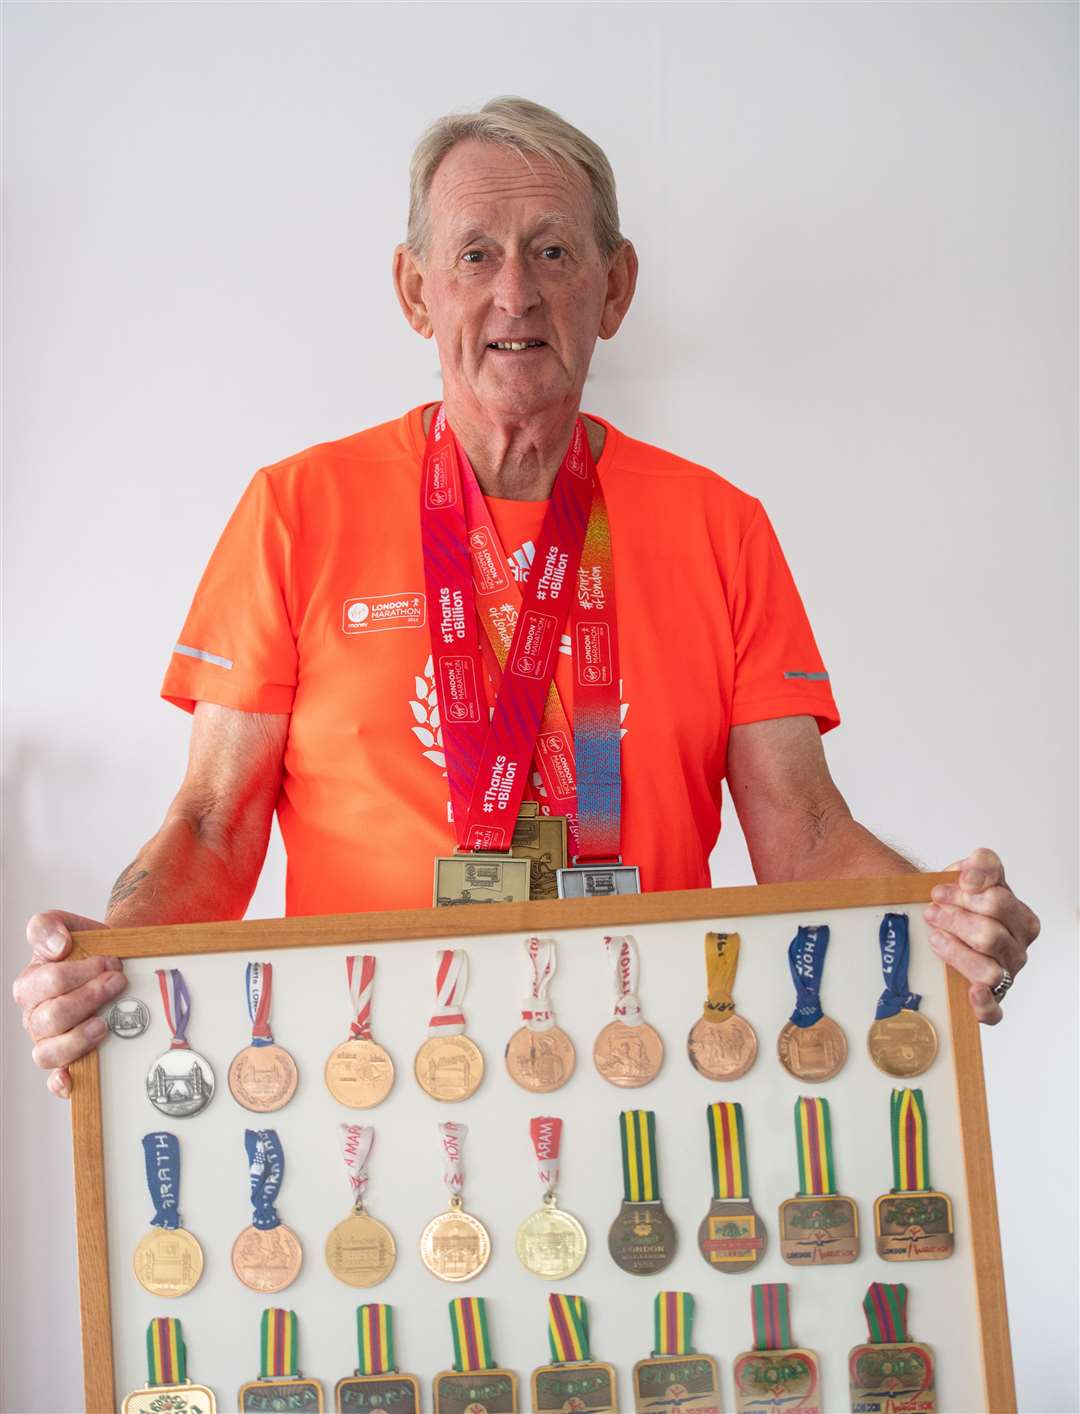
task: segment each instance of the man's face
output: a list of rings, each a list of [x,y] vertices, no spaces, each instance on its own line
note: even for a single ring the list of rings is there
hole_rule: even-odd
[[[609,337],[617,329],[630,298],[613,302],[611,289],[616,283],[595,239],[592,191],[584,175],[569,175],[535,158],[529,167],[515,150],[471,140],[454,146],[438,167],[429,195],[430,243],[419,268],[418,297],[407,310],[415,328],[434,335],[439,349],[445,395],[459,405],[469,401],[492,416],[523,417],[560,405],[577,406],[597,336]]]

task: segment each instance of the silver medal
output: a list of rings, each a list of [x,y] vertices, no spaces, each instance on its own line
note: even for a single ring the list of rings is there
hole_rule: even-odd
[[[215,1087],[215,1079],[211,1066],[205,1058],[188,1047],[171,1049],[158,1058],[149,1068],[146,1079],[147,1095],[153,1105],[162,1113],[172,1118],[187,1117],[201,1112],[211,1100]]]
[[[143,1035],[150,1025],[151,1014],[148,1006],[137,997],[123,997],[112,1004],[105,1013],[106,1023],[111,1033],[122,1039],[132,1039]]]

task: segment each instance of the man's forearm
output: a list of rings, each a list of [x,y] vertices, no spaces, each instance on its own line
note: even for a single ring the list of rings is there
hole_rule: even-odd
[[[788,882],[851,877],[877,877],[915,871],[919,866],[880,840],[852,817],[845,805],[816,816],[800,818],[786,835],[772,840],[767,851],[750,851],[758,883]]]
[[[242,917],[250,900],[261,864],[261,855],[253,871],[246,856],[238,859],[202,829],[197,822],[180,815],[170,815],[156,835],[148,842],[115,881],[104,919],[112,927],[129,927],[173,923],[233,919]]]

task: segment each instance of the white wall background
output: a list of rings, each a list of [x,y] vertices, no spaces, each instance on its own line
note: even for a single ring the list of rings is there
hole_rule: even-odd
[[[428,118],[511,91],[552,105],[604,144],[619,175],[624,230],[635,238],[644,268],[637,304],[619,339],[599,351],[585,402],[629,431],[718,468],[768,505],[807,601],[846,723],[828,742],[833,770],[862,821],[935,867],[982,842],[1001,851],[1017,889],[1041,911],[1045,930],[999,1029],[985,1036],[1019,1392],[1024,1411],[1076,1410],[1076,897],[1077,9],[1071,5],[4,5],[5,307],[5,990],[23,961],[25,916],[52,905],[100,916],[112,879],[158,822],[184,763],[187,721],[155,694],[202,564],[251,471],[300,448],[378,422],[439,391],[433,354],[401,321],[389,289],[389,253],[403,230],[408,151]],[[67,1109],[45,1094],[11,1003],[3,1003],[3,1411],[73,1411],[80,1397]],[[734,822],[714,860],[718,884],[751,877]],[[275,845],[251,913],[280,913],[283,866]]]

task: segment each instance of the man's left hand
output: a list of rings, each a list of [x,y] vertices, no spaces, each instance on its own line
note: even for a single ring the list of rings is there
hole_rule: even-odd
[[[948,872],[960,871],[957,885],[936,885],[931,892],[933,901],[923,912],[930,929],[930,943],[937,955],[970,980],[969,997],[979,1022],[995,1026],[1003,1017],[1000,985],[1005,978],[1014,979],[1027,962],[1027,949],[1040,933],[1040,921],[1033,911],[1018,899],[1007,884],[1001,859],[990,849],[977,849],[970,856],[949,866]],[[993,988],[999,988],[1000,997],[994,995]]]

